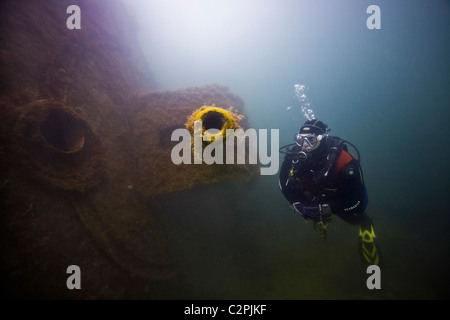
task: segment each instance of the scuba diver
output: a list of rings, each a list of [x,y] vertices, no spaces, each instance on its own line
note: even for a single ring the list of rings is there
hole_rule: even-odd
[[[375,241],[375,236],[372,219],[364,212],[368,201],[367,191],[365,187],[358,149],[351,143],[337,137],[328,135],[329,127],[320,120],[313,119],[305,122],[300,129],[299,133],[295,135],[295,143],[282,147],[279,152],[286,154],[281,167],[279,181],[280,189],[295,211],[300,214],[303,218],[313,220],[314,228],[322,238],[326,238],[326,231],[333,214],[338,216],[343,220],[354,225],[359,225],[359,245],[362,262],[371,265],[380,265],[380,254],[378,246]],[[358,159],[354,158],[349,152],[346,144],[351,145],[358,152]]]

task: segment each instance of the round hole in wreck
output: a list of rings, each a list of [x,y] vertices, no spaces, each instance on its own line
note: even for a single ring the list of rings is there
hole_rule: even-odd
[[[209,111],[203,115],[201,119],[202,121],[202,125],[205,130],[212,129],[217,129],[221,130],[227,120],[225,116],[221,113],[214,111]]]
[[[49,112],[46,120],[41,123],[40,129],[43,136],[49,145],[65,153],[71,153],[79,151],[83,148],[85,141],[85,129],[83,121],[66,112],[63,110],[54,109]]]

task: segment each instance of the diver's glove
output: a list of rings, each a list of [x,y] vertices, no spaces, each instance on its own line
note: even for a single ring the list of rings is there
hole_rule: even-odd
[[[292,204],[292,205],[295,211],[299,213],[306,219],[306,218],[317,219],[320,215],[320,209],[318,205],[304,205],[299,202],[296,202]]]
[[[331,216],[332,214],[330,206],[327,204],[321,204],[315,205],[307,204],[309,205],[304,205],[299,202],[295,202],[292,206],[293,206],[294,210],[299,213],[305,218],[310,218],[316,220],[322,220],[325,216],[325,218]]]
[[[330,208],[329,204],[321,204],[319,205],[320,211],[320,213],[322,217],[327,218],[331,216],[332,214],[331,208]]]

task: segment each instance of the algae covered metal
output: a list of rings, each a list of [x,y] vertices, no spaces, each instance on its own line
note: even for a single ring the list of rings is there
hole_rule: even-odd
[[[1,269],[1,275],[5,282],[1,294],[6,297],[30,297],[51,298],[72,297],[85,298],[156,297],[166,285],[157,281],[170,281],[177,276],[177,267],[166,250],[166,238],[158,223],[158,212],[149,199],[206,184],[229,179],[249,180],[258,173],[254,165],[225,166],[197,165],[176,165],[171,160],[173,130],[185,127],[190,115],[202,106],[213,105],[226,109],[231,107],[245,117],[244,102],[225,87],[215,85],[170,91],[158,91],[142,57],[136,39],[136,28],[121,1],[8,1],[0,3],[0,149]],[[78,264],[83,275],[83,290],[76,293],[66,289],[67,266]],[[66,27],[67,7],[77,4],[82,12],[81,29],[73,30]],[[247,125],[241,116],[241,127]]]

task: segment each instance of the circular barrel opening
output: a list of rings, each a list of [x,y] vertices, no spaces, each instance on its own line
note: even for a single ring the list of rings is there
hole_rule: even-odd
[[[56,109],[49,112],[47,119],[39,126],[43,136],[49,145],[65,153],[72,153],[80,150],[83,148],[85,140],[85,131],[83,122],[72,115],[61,110]]]
[[[202,122],[202,125],[205,130],[212,129],[216,129],[221,130],[226,122],[227,120],[225,116],[221,113],[214,111],[209,111],[204,114],[201,118]]]

